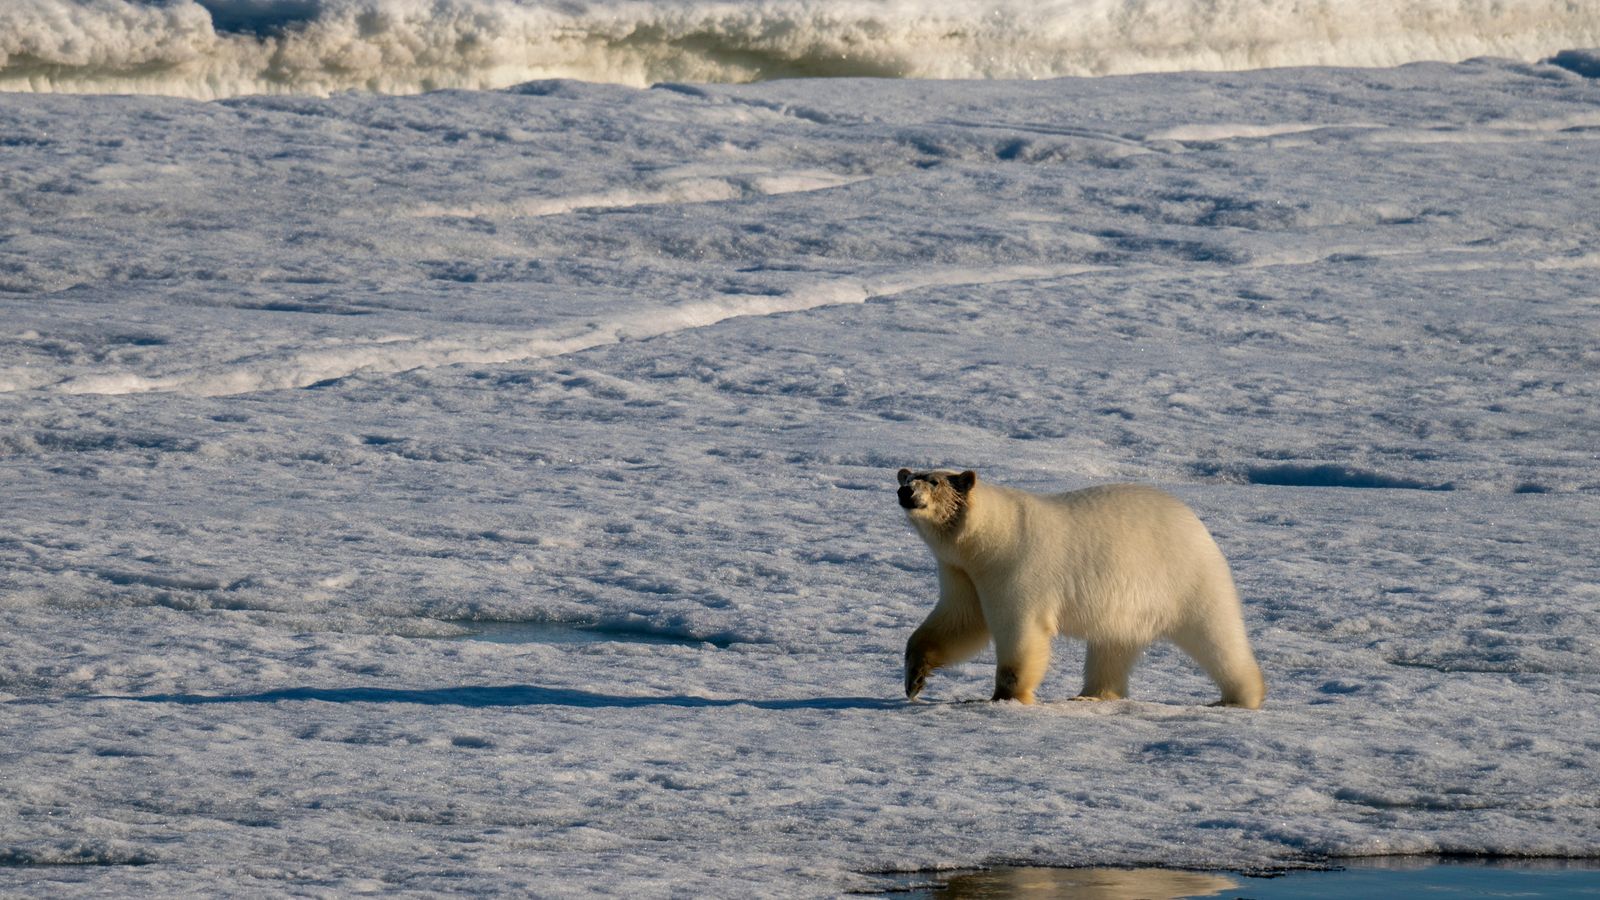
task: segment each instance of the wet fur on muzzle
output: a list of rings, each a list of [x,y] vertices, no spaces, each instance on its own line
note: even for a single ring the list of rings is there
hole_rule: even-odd
[[[915,518],[924,518],[940,528],[950,528],[958,525],[965,511],[969,494],[976,481],[975,473],[968,471],[958,473],[944,470],[920,471],[901,469],[898,474],[899,486],[897,493],[899,505]]]

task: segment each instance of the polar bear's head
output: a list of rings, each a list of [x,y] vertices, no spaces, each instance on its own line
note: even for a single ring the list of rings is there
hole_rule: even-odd
[[[912,521],[943,527],[951,527],[958,523],[966,509],[970,493],[977,481],[976,473],[970,470],[958,473],[949,471],[932,471],[916,472],[903,467],[898,473],[898,502]]]

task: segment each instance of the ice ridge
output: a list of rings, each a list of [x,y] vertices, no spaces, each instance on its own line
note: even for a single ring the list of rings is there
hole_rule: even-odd
[[[1017,79],[1189,70],[1232,70],[1304,65],[1377,66],[1493,55],[1532,61],[1569,48],[1600,46],[1600,5],[1559,0],[1422,0],[1304,3],[1293,0],[1262,0],[1220,5],[1199,0],[1009,0],[964,6],[913,0],[607,0],[563,3],[532,0],[176,0],[159,4],[122,0],[20,0],[0,6],[0,91],[143,93],[209,98],[266,93],[324,95],[348,89],[405,94],[444,88],[491,89],[546,77],[641,85],[663,82],[739,82],[803,76]]]

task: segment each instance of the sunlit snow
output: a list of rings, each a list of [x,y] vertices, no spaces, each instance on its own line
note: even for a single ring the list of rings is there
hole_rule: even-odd
[[[484,893],[803,897],[886,886],[879,872],[1005,863],[1247,868],[1396,852],[1600,856],[1600,472],[1600,89],[1571,55],[1565,65],[1504,61],[1014,82],[811,80],[651,89],[544,80],[501,91],[190,100],[143,96],[0,94],[0,889],[22,893]],[[1193,505],[1231,558],[1270,693],[1261,712],[1207,708],[1215,689],[1183,655],[1157,646],[1134,676],[1132,701],[1072,704],[1082,648],[1063,641],[1037,707],[986,703],[992,656],[936,675],[918,704],[901,698],[900,652],[935,595],[932,561],[894,503],[899,465],[972,467],[994,482],[1047,491],[1127,479],[1161,485]],[[462,641],[483,622],[576,624],[593,640]]]

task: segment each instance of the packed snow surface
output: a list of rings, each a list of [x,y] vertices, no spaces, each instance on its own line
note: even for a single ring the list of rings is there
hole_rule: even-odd
[[[887,884],[877,872],[999,863],[1260,867],[1380,853],[1600,855],[1600,219],[1600,87],[1573,53],[1562,66],[1506,61],[1008,82],[809,80],[646,89],[546,80],[504,91],[227,99],[7,94],[0,113],[0,891],[25,894],[459,894],[823,897]],[[1194,506],[1232,560],[1271,694],[1260,712],[1208,708],[1216,690],[1185,657],[1158,645],[1135,676],[1131,701],[1073,704],[1082,647],[1063,641],[1037,707],[988,703],[992,655],[934,676],[921,703],[901,698],[900,652],[935,595],[932,561],[894,504],[895,468],[965,466],[996,482],[1045,491],[1123,480],[1160,484]],[[593,628],[595,641],[506,641],[507,630],[564,624]],[[194,7],[165,3],[145,13],[211,27]]]
[[[0,90],[157,93],[204,98],[267,93],[324,94],[351,89],[399,93],[446,88],[500,88],[533,79],[561,77],[643,86],[661,81],[734,82],[812,76],[1019,79],[1204,69],[1229,70],[1308,65],[1389,66],[1418,61],[1458,61],[1487,54],[1533,61],[1565,48],[1600,46],[1600,5],[1590,0],[1240,0],[989,0],[977,4],[932,0],[8,0],[0,9]]]

